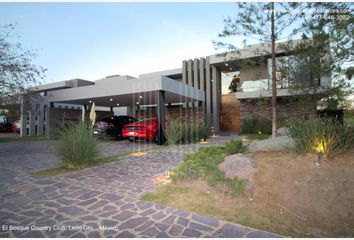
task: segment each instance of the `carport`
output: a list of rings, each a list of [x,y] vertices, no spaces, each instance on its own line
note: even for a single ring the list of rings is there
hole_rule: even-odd
[[[109,107],[111,110],[115,107],[128,107],[132,113],[142,105],[150,105],[157,106],[159,144],[163,144],[164,140],[165,118],[165,108],[166,104],[181,103],[196,101],[204,101],[205,97],[204,91],[162,75],[152,75],[135,78],[128,76],[113,76],[98,80],[91,84],[84,84],[71,87],[68,81],[63,81],[62,84],[55,83],[57,87],[52,89],[49,83],[47,86],[40,86],[37,91],[45,92],[46,97],[46,102],[48,102],[49,108],[53,107],[54,103],[75,104],[83,105],[87,110],[94,101],[96,106],[105,107]],[[50,117],[48,115],[46,122]],[[48,122],[46,126],[50,127]]]

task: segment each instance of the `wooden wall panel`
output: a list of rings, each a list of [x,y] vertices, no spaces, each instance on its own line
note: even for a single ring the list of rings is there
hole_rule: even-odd
[[[221,114],[220,112],[221,118],[221,131],[228,132],[232,132],[239,133],[240,131],[240,104],[239,100],[236,99],[235,93],[228,93],[230,94],[225,94],[221,95]]]

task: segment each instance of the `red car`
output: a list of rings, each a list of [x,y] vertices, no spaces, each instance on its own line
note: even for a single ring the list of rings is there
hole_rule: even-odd
[[[123,137],[129,139],[129,141],[137,141],[135,140],[140,139],[155,140],[157,143],[158,137],[157,131],[158,129],[158,122],[157,118],[147,118],[124,126],[122,132]]]

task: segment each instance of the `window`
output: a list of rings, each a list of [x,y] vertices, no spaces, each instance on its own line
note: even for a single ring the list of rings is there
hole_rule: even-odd
[[[237,91],[240,86],[240,72],[238,71],[234,71],[236,72],[223,72],[221,77],[222,79],[221,83],[222,83],[221,89],[221,93],[224,94],[232,93]]]

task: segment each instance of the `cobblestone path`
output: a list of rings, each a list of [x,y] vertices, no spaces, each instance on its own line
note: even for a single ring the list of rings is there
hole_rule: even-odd
[[[156,148],[156,145],[147,143],[111,142],[103,142],[102,147],[106,156],[139,150],[144,151],[144,155],[127,155],[120,160],[112,163],[62,175],[48,178],[41,178],[30,176],[31,172],[59,165],[54,149],[54,141],[37,141],[0,143],[0,237],[148,237],[280,237],[274,234],[249,228],[189,212],[152,203],[138,200],[138,196],[159,187],[153,180],[156,176],[164,173],[177,165],[181,160],[184,153],[195,151],[200,147],[211,145],[219,145],[238,136],[220,136],[211,140],[205,145],[196,144],[180,146]]]

